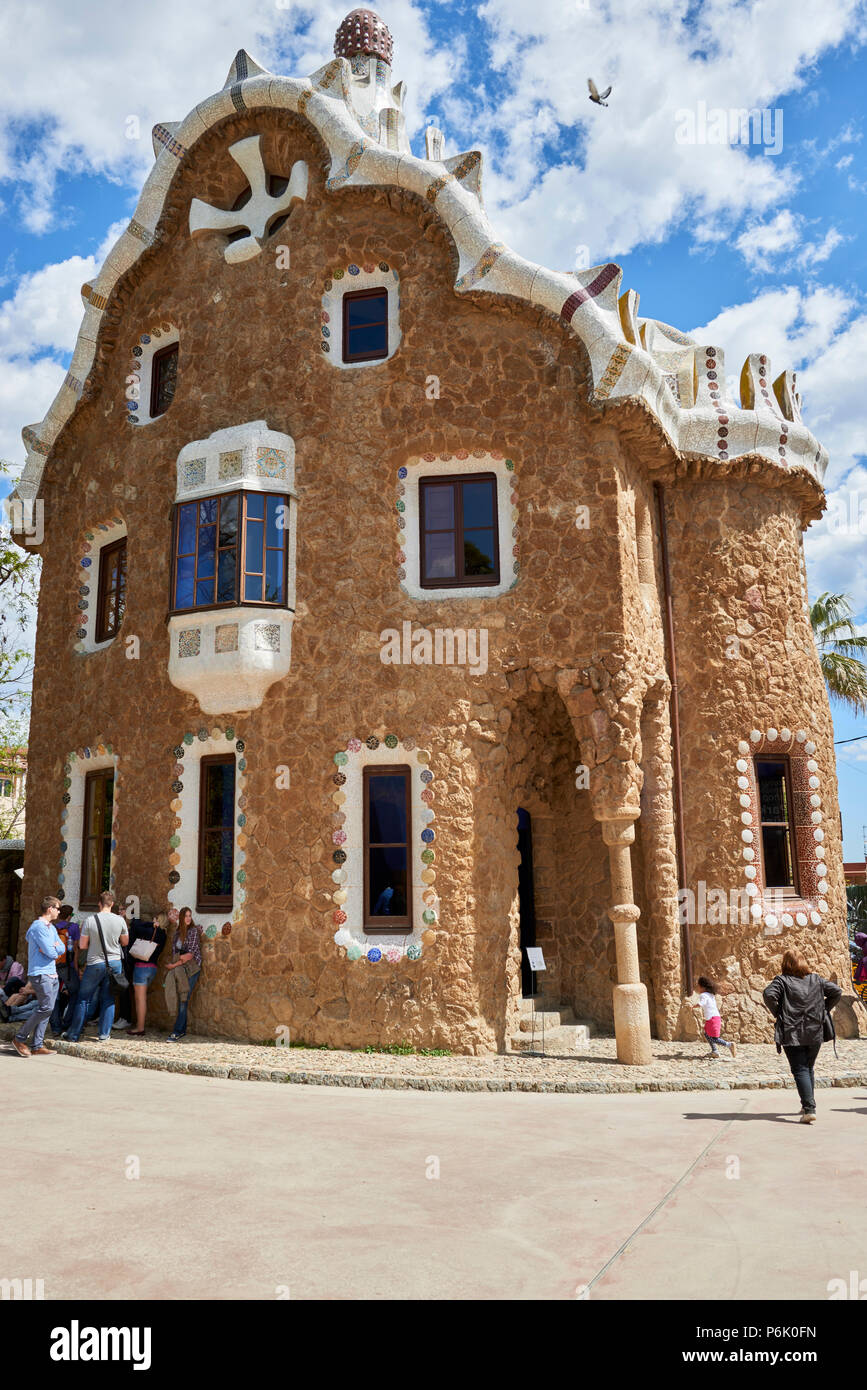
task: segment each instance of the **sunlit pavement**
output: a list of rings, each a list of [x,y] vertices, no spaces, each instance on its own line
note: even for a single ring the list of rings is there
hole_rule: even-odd
[[[827,1299],[829,1281],[867,1267],[859,1210],[867,1132],[867,1090],[834,1088],[818,1092],[819,1122],[801,1126],[794,1091],[591,1096],[363,1091],[233,1081],[110,1067],[58,1054],[25,1060],[3,1050],[0,1069],[6,1100],[0,1145],[7,1196],[0,1277],[43,1279],[46,1298],[457,1299]]]

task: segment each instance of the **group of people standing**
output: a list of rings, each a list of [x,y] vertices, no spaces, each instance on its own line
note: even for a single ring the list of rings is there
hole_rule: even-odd
[[[46,1054],[45,1033],[50,1024],[53,1034],[77,1042],[91,1011],[97,1011],[99,1042],[109,1039],[118,1001],[131,987],[135,1008],[135,1027],[128,1029],[131,1037],[144,1037],[149,989],[156,977],[159,960],[171,936],[171,962],[166,965],[165,990],[170,1009],[177,1016],[168,1041],[179,1041],[186,1035],[189,1003],[202,969],[201,936],[190,908],[169,908],[150,923],[136,918],[129,922],[114,911],[114,894],[105,891],[99,898],[99,910],[77,924],[72,921],[72,909],[50,895],[42,901],[42,910],[25,935],[28,951],[27,988],[35,1000],[13,1038],[13,1046],[20,1056]],[[86,952],[86,965],[81,970],[81,953]]]

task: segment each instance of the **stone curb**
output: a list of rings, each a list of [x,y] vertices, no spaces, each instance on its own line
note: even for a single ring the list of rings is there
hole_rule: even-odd
[[[51,1050],[103,1063],[234,1080],[357,1088],[463,1092],[528,1092],[576,1094],[728,1091],[741,1090],[794,1090],[794,1083],[787,1077],[748,1077],[723,1080],[583,1081],[554,1081],[467,1077],[418,1077],[357,1072],[351,1073],[272,1069],[267,1067],[227,1066],[150,1056],[102,1047],[97,1052],[82,1044],[51,1040]],[[816,1077],[816,1089],[867,1086],[867,1072],[847,1072],[833,1078]]]

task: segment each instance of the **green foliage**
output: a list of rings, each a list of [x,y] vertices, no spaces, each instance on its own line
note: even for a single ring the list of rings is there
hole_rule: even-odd
[[[810,619],[819,655],[822,671],[830,696],[857,714],[867,714],[867,636],[859,635],[854,623],[854,614],[850,598],[844,594],[833,594],[826,591],[817,598],[810,610]]]
[[[867,885],[847,885],[846,891],[847,903],[847,924],[850,941],[853,941],[855,932],[867,932]]]
[[[22,550],[13,540],[8,518],[4,508],[0,514],[0,717],[5,722],[14,708],[19,718],[25,716],[29,703],[29,683],[32,672],[31,634],[28,630],[35,617],[41,563],[38,557]],[[11,475],[10,465],[0,459],[0,477]]]
[[[0,775],[13,772],[20,764],[22,753],[26,753],[33,657],[32,648],[41,562],[39,558],[22,550],[13,540],[7,516],[4,508],[0,513]],[[24,808],[23,796],[0,809],[0,840],[18,837],[21,833]],[[0,476],[10,476],[10,466],[0,459]]]

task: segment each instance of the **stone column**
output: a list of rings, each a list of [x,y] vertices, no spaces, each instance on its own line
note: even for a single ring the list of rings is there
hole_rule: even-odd
[[[641,911],[633,900],[633,891],[630,846],[635,840],[634,813],[628,815],[602,821],[603,840],[608,847],[611,879],[612,906],[607,910],[614,927],[618,982],[614,988],[613,1001],[617,1055],[619,1062],[635,1065],[646,1065],[652,1061],[648,1000],[646,987],[640,980],[636,924]]]

